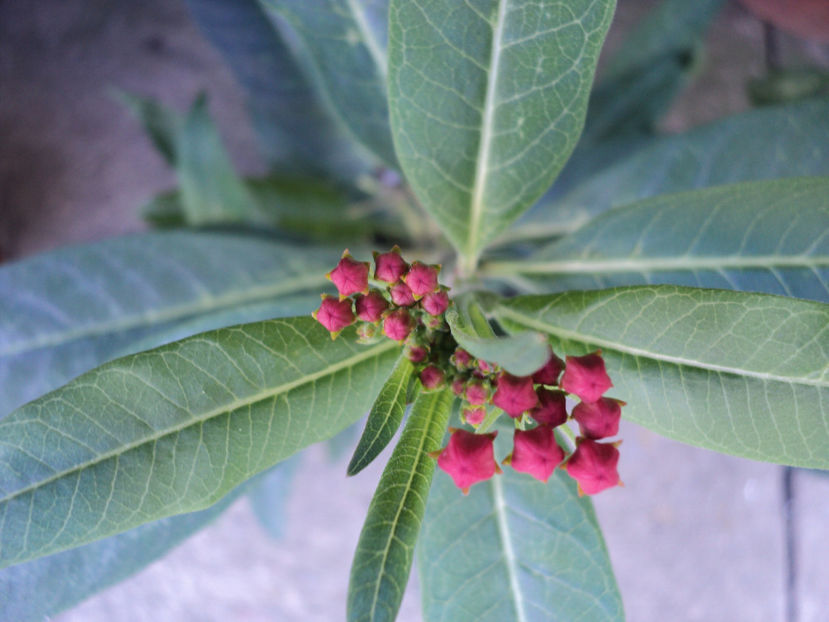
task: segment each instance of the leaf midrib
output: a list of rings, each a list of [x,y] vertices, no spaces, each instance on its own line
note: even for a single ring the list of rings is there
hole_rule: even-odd
[[[506,307],[499,306],[496,315],[503,316],[527,327],[570,340],[590,343],[599,347],[639,357],[647,358],[667,363],[693,368],[745,377],[755,378],[764,381],[771,381],[797,385],[813,386],[820,388],[829,388],[829,381],[815,380],[736,368],[653,352],[619,343],[603,338],[576,332],[548,324],[540,320],[534,319]]]
[[[56,473],[50,477],[31,484],[0,499],[0,505],[47,485],[71,474],[94,466],[112,458],[122,455],[145,444],[156,442],[166,436],[176,434],[194,425],[202,425],[213,418],[291,391],[297,388],[348,368],[398,346],[396,342],[382,343],[314,373],[306,375],[269,390],[264,390],[242,399],[238,399],[228,404],[208,411],[202,415],[177,425],[169,427],[140,439],[101,454],[92,459]],[[15,423],[7,420],[6,425]]]
[[[307,275],[299,278],[287,280],[279,280],[276,284],[262,285],[234,291],[215,296],[201,296],[183,304],[169,306],[162,309],[120,318],[116,321],[100,322],[84,327],[72,330],[52,332],[46,336],[22,341],[5,349],[0,349],[0,358],[17,355],[48,347],[57,347],[74,341],[132,330],[143,326],[154,325],[195,316],[206,313],[225,310],[239,305],[265,301],[280,295],[301,293],[315,290],[317,286],[326,284],[324,277]]]
[[[517,622],[526,622],[526,615],[523,605],[523,596],[517,575],[516,560],[506,516],[506,505],[503,493],[503,486],[500,476],[491,477],[493,493],[493,506],[499,534],[503,547],[503,552],[511,591],[514,595],[513,601]]]
[[[350,11],[356,24],[362,35],[365,46],[373,60],[377,68],[383,83],[385,83],[388,73],[386,57],[382,51],[379,43],[369,25],[363,12],[358,5],[358,0],[347,0]]]

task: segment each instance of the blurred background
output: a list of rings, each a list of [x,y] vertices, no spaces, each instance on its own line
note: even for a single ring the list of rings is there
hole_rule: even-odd
[[[209,108],[237,170],[252,175],[265,170],[245,108],[244,94],[220,54],[204,38],[183,0],[0,0],[0,261],[12,261],[44,250],[145,229],[138,209],[152,197],[174,186],[175,177],[126,106],[113,95],[115,89],[154,98],[183,112],[201,90],[209,94]],[[621,433],[626,447],[620,467],[626,486],[600,495],[595,501],[630,621],[696,620],[822,622],[829,619],[829,476],[732,458],[675,443],[628,423]],[[137,575],[56,618],[59,622],[266,621],[312,622],[343,619],[350,559],[384,460],[352,479],[345,479],[346,455],[333,455],[329,448],[313,447],[299,460],[282,521],[267,533],[244,498],[207,529]],[[775,67],[809,67],[829,72],[829,26],[825,0],[727,2],[708,30],[695,75],[661,121],[663,131],[678,132],[749,108],[763,98],[760,81]],[[611,54],[624,35],[657,1],[621,0],[604,55]],[[399,620],[420,620],[415,572]],[[811,6],[826,19],[800,19],[793,5]]]

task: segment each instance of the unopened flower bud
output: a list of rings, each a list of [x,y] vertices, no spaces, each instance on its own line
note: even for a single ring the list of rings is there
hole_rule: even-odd
[[[390,252],[384,253],[374,253],[375,269],[374,275],[376,279],[392,284],[398,282],[408,269],[408,265],[401,257],[399,247],[395,246]]]
[[[530,416],[538,422],[552,428],[560,425],[566,422],[568,417],[566,409],[566,399],[565,394],[561,391],[555,391],[540,387],[536,392],[539,399],[538,405],[529,412]]]
[[[465,495],[471,486],[481,481],[487,480],[500,470],[494,460],[493,441],[497,433],[477,434],[461,429],[450,429],[451,435],[447,446],[436,455],[438,466],[448,474]]]
[[[488,374],[494,371],[494,369],[492,365],[482,359],[478,359],[477,364],[479,371],[483,374]]]
[[[437,316],[429,316],[424,318],[426,327],[432,330],[436,330],[441,329],[445,327],[445,322],[443,317]]]
[[[577,442],[577,448],[565,465],[568,474],[578,482],[579,493],[591,495],[611,487],[622,484],[617,469],[619,457],[619,452],[614,443],[599,443],[592,440],[579,438]]]
[[[546,363],[532,375],[534,382],[539,384],[548,385],[553,385],[557,384],[558,378],[561,372],[564,368],[564,362],[550,350],[550,357]]]
[[[560,385],[566,392],[576,395],[586,402],[595,402],[606,391],[613,386],[611,381],[606,372],[605,365],[599,351],[579,357],[567,356],[565,370],[562,376]]]
[[[621,408],[625,402],[611,398],[602,397],[595,402],[581,402],[575,406],[572,413],[573,417],[579,424],[582,435],[591,439],[598,439],[615,436],[618,432],[621,415]]]
[[[421,302],[423,309],[432,316],[440,316],[446,311],[449,305],[449,300],[447,292],[443,289],[438,291],[425,294]]]
[[[445,377],[444,372],[434,365],[429,365],[420,372],[419,378],[422,384],[425,389],[430,390],[441,387],[444,383]]]
[[[383,313],[388,307],[388,302],[378,291],[374,290],[365,295],[357,295],[355,303],[355,309],[358,318],[368,322],[378,322],[381,318]]]
[[[346,250],[336,267],[326,275],[328,279],[332,281],[337,288],[341,297],[348,296],[357,293],[368,293],[368,279],[369,263],[356,261],[351,256]]]
[[[424,347],[418,346],[408,346],[406,353],[407,358],[413,363],[419,363],[425,360],[427,356],[428,352]]]
[[[471,408],[466,408],[462,411],[464,419],[468,424],[477,426],[482,423],[486,416],[486,408],[479,406]]]
[[[427,265],[420,262],[414,262],[410,267],[403,279],[406,284],[410,287],[415,297],[418,299],[427,294],[438,290],[438,274],[441,267]]]
[[[471,382],[466,386],[465,395],[466,400],[472,405],[476,405],[477,406],[485,404],[489,397],[489,390],[479,382]]]
[[[535,407],[538,402],[538,397],[534,389],[531,376],[517,377],[502,371],[497,378],[496,392],[493,397],[493,404],[503,410],[511,417],[519,417],[522,413]]]
[[[355,319],[352,309],[352,303],[350,299],[340,300],[335,297],[324,295],[322,301],[320,308],[312,314],[313,317],[335,336],[346,327],[353,323]]]
[[[473,360],[470,354],[462,348],[458,347],[450,358],[450,362],[459,370],[463,371],[469,368],[473,365]]]
[[[459,397],[463,395],[465,388],[465,381],[461,378],[456,378],[452,381],[451,388],[454,394]]]
[[[377,334],[377,326],[371,323],[359,323],[356,330],[360,342],[367,343],[373,341]]]
[[[383,321],[383,331],[386,336],[395,341],[404,341],[413,329],[413,320],[406,309],[398,309],[387,314]]]
[[[411,290],[405,283],[397,283],[390,288],[390,293],[393,303],[399,306],[410,306],[415,303],[415,299]]]
[[[542,424],[530,430],[514,430],[514,445],[512,454],[505,459],[504,463],[509,464],[517,471],[526,473],[543,482],[547,482],[557,466],[564,460],[564,452],[555,440],[555,433],[553,429]]]

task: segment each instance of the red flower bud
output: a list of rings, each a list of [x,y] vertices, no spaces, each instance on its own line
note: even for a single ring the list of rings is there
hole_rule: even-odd
[[[355,261],[346,250],[336,267],[326,275],[335,285],[339,292],[341,297],[348,296],[357,293],[368,293],[368,279],[369,263]]]
[[[431,315],[438,316],[445,312],[449,305],[449,300],[447,292],[443,290],[438,290],[440,291],[427,293],[423,298],[421,304],[424,310]]]
[[[537,405],[538,399],[530,376],[518,377],[502,372],[497,378],[497,388],[492,400],[494,405],[502,409],[511,417],[518,417],[526,411],[531,409]]]
[[[485,408],[479,406],[474,408],[467,408],[463,410],[463,415],[466,422],[471,425],[478,425],[482,423],[487,414]]]
[[[481,434],[475,434],[462,429],[450,429],[451,435],[448,444],[437,456],[438,466],[451,476],[457,486],[466,494],[471,486],[478,482],[486,480],[493,476],[498,469],[494,459],[493,441],[497,433]]]
[[[397,306],[410,306],[415,303],[415,299],[411,290],[405,283],[398,283],[391,287],[390,292],[392,300]]]
[[[555,469],[564,459],[564,452],[556,442],[554,430],[549,427],[541,425],[529,430],[516,430],[514,434],[514,446],[512,454],[503,462],[509,464],[517,471],[526,473],[543,482],[547,482]]]
[[[565,423],[568,417],[566,409],[566,399],[565,394],[561,391],[555,391],[540,387],[536,392],[539,399],[539,404],[529,412],[530,416],[538,422],[552,428]]]
[[[466,387],[465,396],[467,401],[472,405],[476,405],[477,406],[485,404],[489,396],[489,391],[480,382],[471,382]]]
[[[375,269],[375,278],[388,283],[397,283],[408,268],[408,264],[401,257],[399,247],[395,246],[390,252],[384,253],[374,253]]]
[[[495,370],[492,365],[482,359],[478,359],[477,364],[479,370],[484,374],[490,373]]]
[[[409,346],[407,350],[407,357],[411,362],[415,363],[419,363],[425,360],[427,355],[427,351],[424,347],[418,346]]]
[[[464,380],[460,378],[456,378],[452,383],[451,388],[453,392],[456,396],[461,396],[464,392],[465,384]]]
[[[418,299],[428,293],[438,291],[438,280],[439,266],[431,266],[418,262],[414,262],[407,273],[403,278],[404,282],[410,287],[414,295]]]
[[[613,386],[611,381],[605,370],[605,365],[599,350],[593,353],[578,357],[567,356],[565,370],[562,376],[560,386],[567,392],[576,395],[586,402],[595,402],[606,391]]]
[[[420,372],[420,380],[424,388],[428,390],[439,388],[444,384],[444,378],[445,380],[444,372],[434,365],[429,365]]]
[[[386,336],[395,341],[404,341],[408,336],[412,330],[413,326],[413,322],[411,317],[406,309],[398,309],[387,314],[383,321],[383,331]]]
[[[580,494],[595,494],[605,489],[621,484],[617,469],[619,452],[613,443],[598,443],[592,440],[579,438],[577,442],[577,448],[565,465],[569,475],[578,481]]]
[[[332,337],[336,336],[341,330],[353,323],[355,319],[352,309],[352,302],[350,299],[340,300],[334,297],[325,295],[323,296],[320,308],[311,315],[332,333]]]
[[[382,295],[377,291],[373,290],[366,295],[357,295],[355,305],[357,317],[362,320],[369,322],[376,322],[380,320],[384,311],[388,308],[388,303]]]
[[[625,403],[619,400],[603,397],[592,403],[582,402],[575,406],[572,413],[573,417],[579,424],[582,435],[591,439],[597,439],[614,436],[618,433],[621,412],[621,408]]]
[[[538,384],[551,385],[557,384],[558,378],[561,372],[564,368],[564,362],[551,351],[549,361],[532,375],[533,381]]]
[[[458,347],[450,358],[450,361],[457,369],[462,370],[468,369],[472,364],[472,358],[470,354],[462,348]]]

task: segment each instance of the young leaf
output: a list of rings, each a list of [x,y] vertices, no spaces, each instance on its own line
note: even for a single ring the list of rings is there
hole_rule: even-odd
[[[426,454],[431,451],[437,450],[444,435],[454,397],[447,388],[439,391],[421,392],[414,404],[407,424],[384,471],[370,506],[360,537],[352,566],[349,587],[347,618],[349,622],[391,622],[395,619],[409,575],[415,547],[435,466],[435,460]]]
[[[83,375],[58,390],[24,406],[0,422],[0,568],[93,541],[169,515],[206,508],[243,481],[310,444],[327,439],[360,417],[368,409],[398,354],[398,346],[390,341],[371,346],[358,345],[353,328],[336,340],[312,318],[290,318],[243,325],[201,334],[151,351],[122,358]]]
[[[661,285],[522,297],[503,302],[495,311],[499,320],[508,330],[539,330],[549,335],[555,350],[576,355],[601,348],[614,387],[610,394],[628,402],[623,413],[632,420],[670,438],[714,450],[754,459],[806,467],[829,468],[829,353],[829,305],[770,295]]]
[[[468,496],[463,496],[445,473],[438,473],[431,489],[418,550],[418,562],[424,621],[474,620],[478,622],[546,622],[550,620],[582,620],[624,621],[622,603],[599,526],[589,498],[578,496],[574,481],[557,470],[546,485],[505,467],[503,474],[472,487]]]
[[[613,0],[576,0],[569,2],[514,0],[490,0],[473,4],[435,0],[392,0],[390,4],[389,73],[389,99],[392,127],[398,159],[417,196],[460,252],[464,270],[472,270],[483,247],[526,209],[548,188],[574,148],[582,127],[596,60],[613,12]]]
[[[118,91],[115,96],[127,106],[143,125],[145,131],[159,152],[164,158],[168,165],[174,166],[177,158],[176,151],[176,141],[184,122],[184,116],[176,111],[165,106],[150,98],[145,98],[126,92]]]
[[[388,1],[381,0],[260,0],[267,6],[283,16],[296,30],[309,54],[331,107],[355,136],[389,166],[397,167],[391,136],[386,91]]]
[[[166,335],[177,327],[199,322],[197,331],[278,316],[308,313],[319,303],[318,291],[325,286],[324,272],[337,262],[337,254],[322,248],[277,243],[260,237],[211,233],[171,232],[142,234],[57,250],[0,267],[0,416],[117,355],[124,354],[136,342]],[[144,341],[147,349],[163,341]]]
[[[399,427],[404,415],[407,403],[409,385],[415,368],[406,356],[399,359],[397,364],[378,395],[370,412],[362,435],[347,468],[347,475],[354,476],[371,463],[388,444]]]
[[[664,283],[780,294],[829,302],[829,177],[788,179],[747,183],[655,197],[606,212],[575,232],[519,261],[493,262],[482,269],[488,274],[526,277],[537,292],[601,288],[610,286]]]

